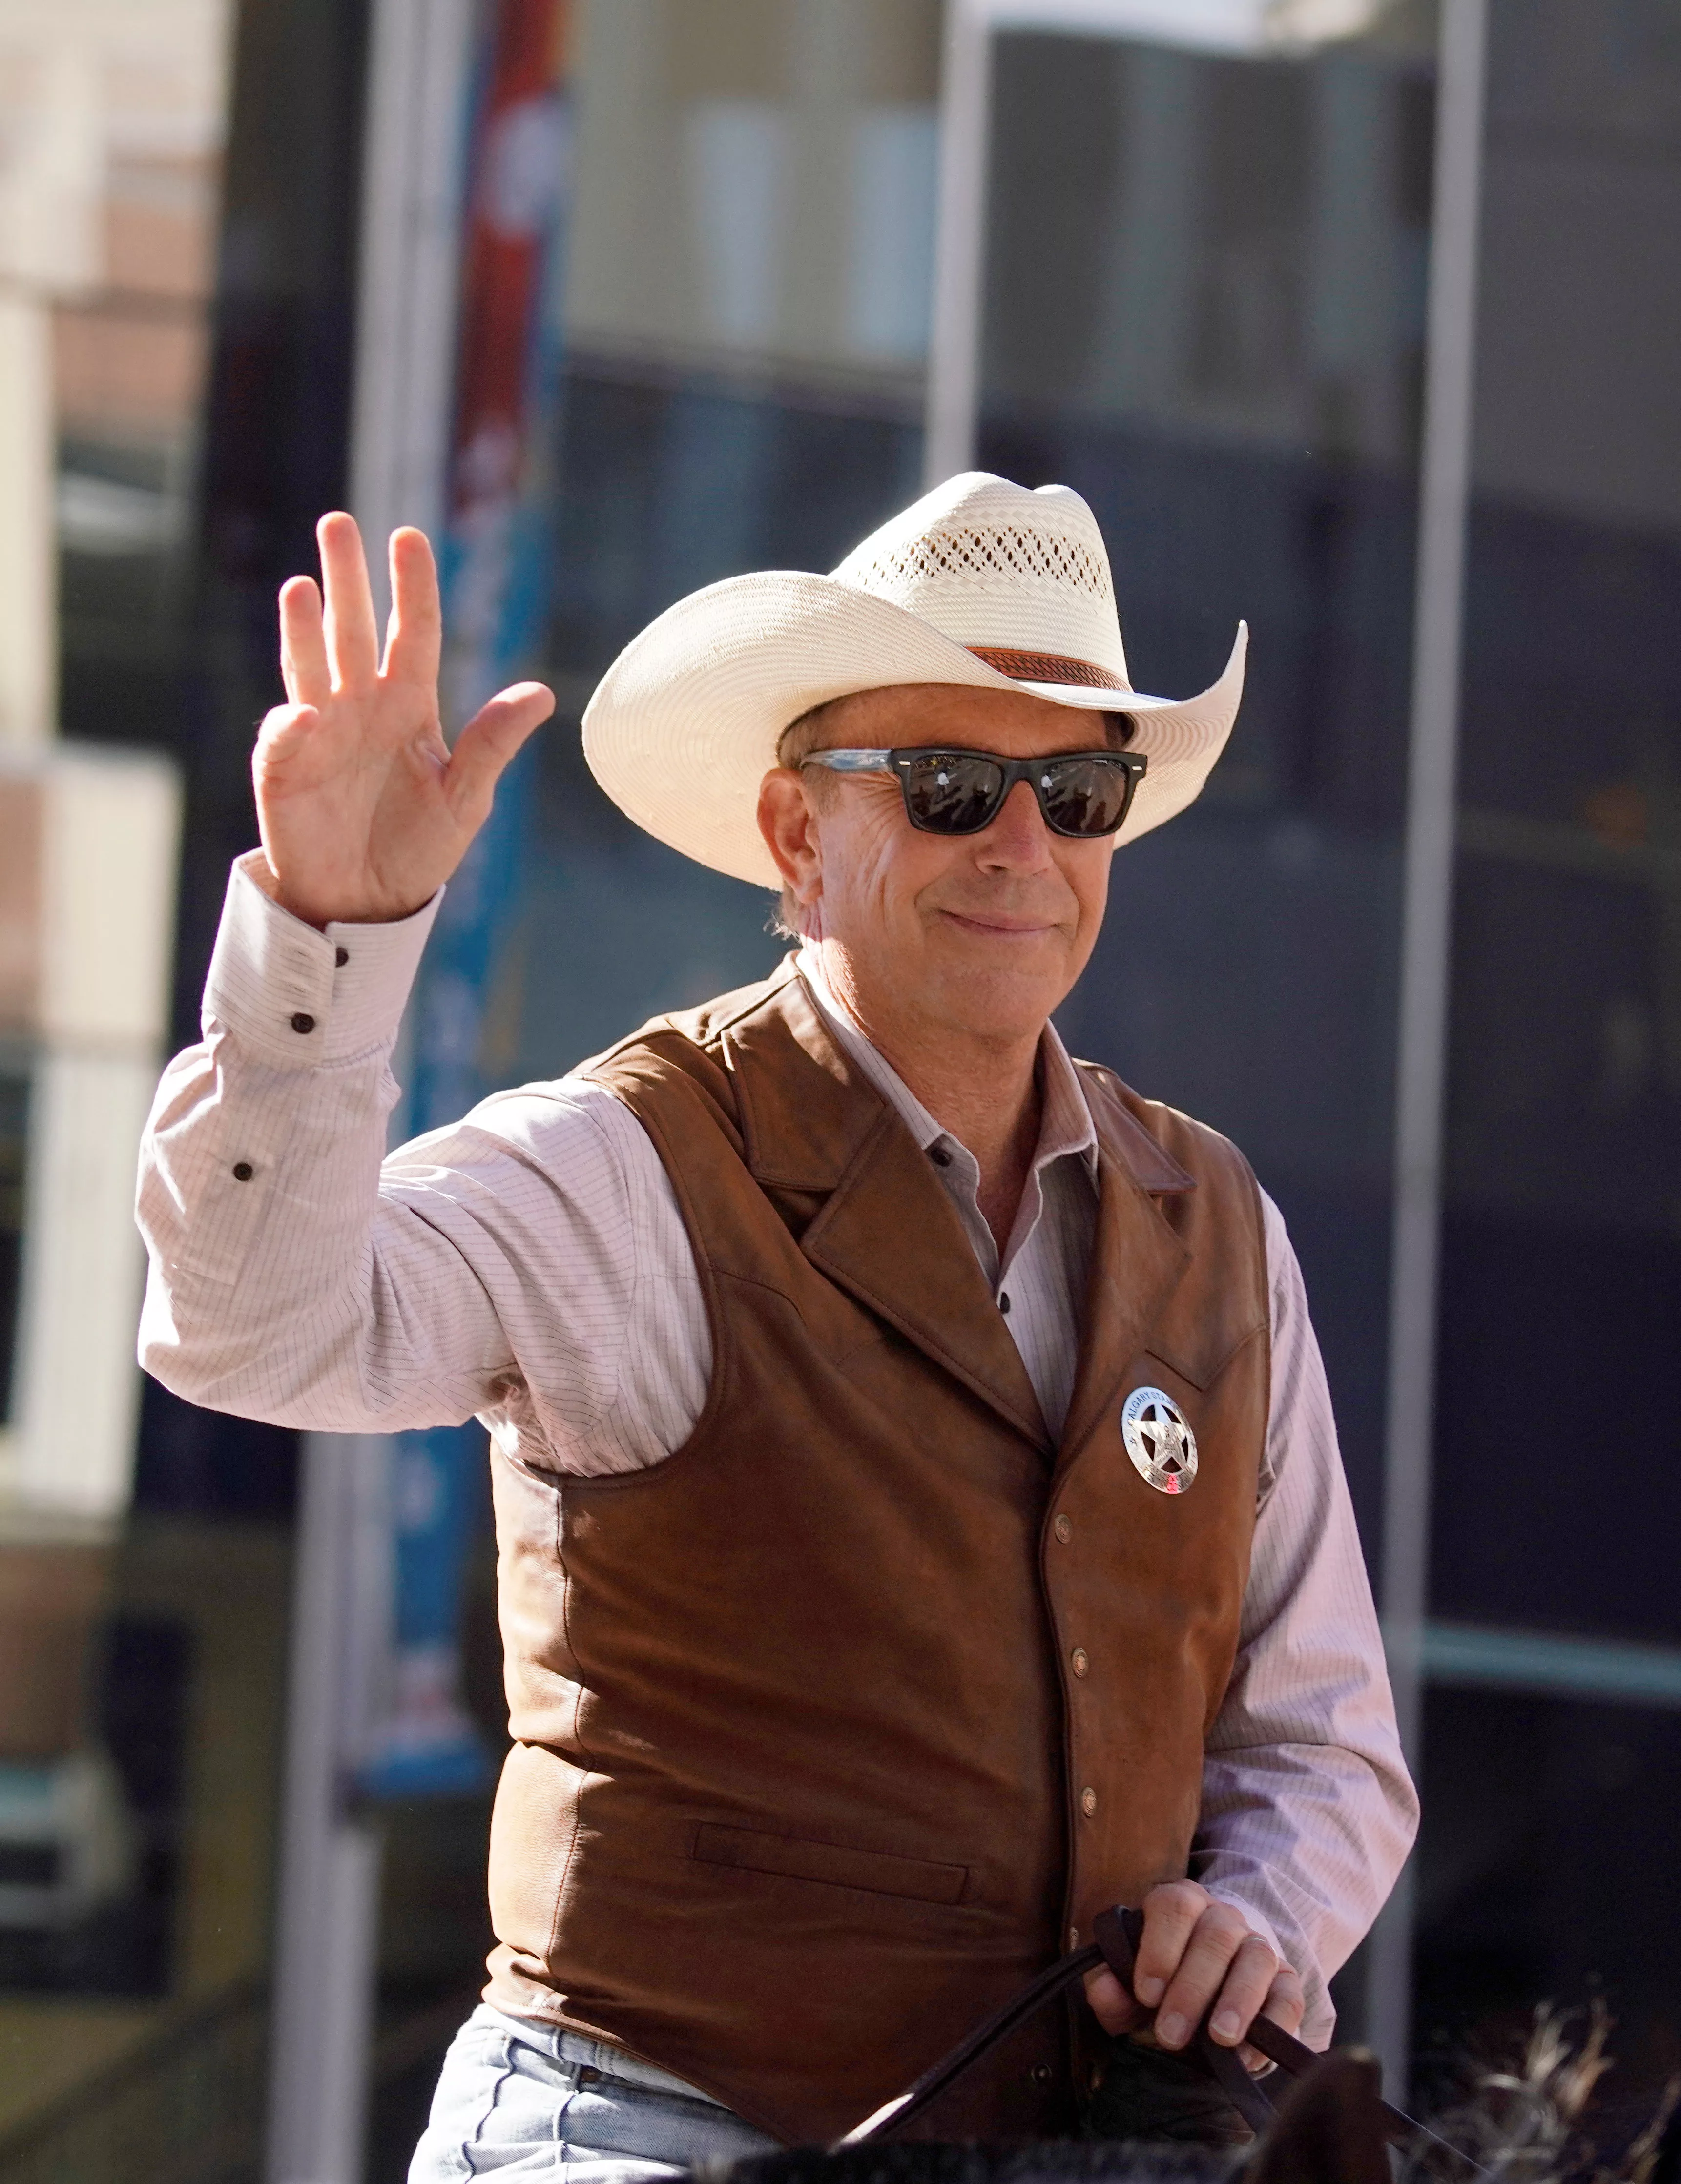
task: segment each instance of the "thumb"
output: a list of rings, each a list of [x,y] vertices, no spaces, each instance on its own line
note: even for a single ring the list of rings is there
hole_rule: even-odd
[[[554,694],[545,685],[530,681],[509,687],[489,700],[463,729],[454,747],[444,778],[444,792],[458,823],[477,829],[489,812],[498,778],[532,733],[554,712]]]
[[[1105,1965],[1087,1975],[1085,1983],[1086,2000],[1104,2031],[1114,2035],[1129,2029],[1142,2014],[1132,1997],[1128,1994],[1113,1970]]]

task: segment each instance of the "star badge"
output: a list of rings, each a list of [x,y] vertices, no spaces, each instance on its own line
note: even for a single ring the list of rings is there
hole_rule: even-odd
[[[1196,1437],[1182,1411],[1172,1398],[1158,1388],[1146,1386],[1136,1390],[1126,1400],[1120,1412],[1123,1438],[1131,1461],[1141,1477],[1156,1490],[1173,1496],[1185,1492],[1195,1479],[1198,1462]]]

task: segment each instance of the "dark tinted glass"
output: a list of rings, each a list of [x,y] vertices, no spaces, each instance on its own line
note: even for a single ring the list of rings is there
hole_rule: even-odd
[[[978,830],[991,818],[1003,782],[1002,768],[982,759],[965,755],[931,754],[911,760],[903,776],[908,807],[917,823],[930,830],[958,833]]]
[[[1130,788],[1130,776],[1120,768],[1096,759],[1076,759],[1062,761],[1043,778],[1046,814],[1051,824],[1065,835],[1097,838],[1114,831],[1124,814]]]

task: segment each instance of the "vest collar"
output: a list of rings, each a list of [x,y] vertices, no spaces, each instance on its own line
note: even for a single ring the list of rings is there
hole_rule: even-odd
[[[954,1208],[910,1132],[840,1045],[789,957],[741,1016],[712,1028],[734,1081],[747,1167],[762,1187],[823,1198],[801,1240],[805,1256],[1031,1440],[1048,1458],[1054,1451],[1030,1380]],[[1075,1451],[1109,1404],[1191,1257],[1154,1203],[1154,1195],[1192,1190],[1194,1182],[1128,1111],[1109,1073],[1081,1065],[1081,1073],[1097,1130],[1100,1195],[1078,1374],[1062,1446]]]
[[[719,1031],[721,1050],[733,1076],[746,1165],[761,1186],[824,1198],[801,1239],[810,1262],[951,1373],[1049,1456],[1053,1447],[1035,1392],[955,1210],[908,1128],[868,1081],[829,1029],[790,958],[780,967],[758,1005]]]
[[[805,1191],[828,1192],[838,1188],[884,1101],[828,1027],[790,953],[763,985],[750,989],[748,1005],[737,1014],[707,1026],[731,1056],[750,1170],[761,1183]],[[1194,1178],[1163,1149],[1126,1107],[1113,1072],[1090,1063],[1076,1063],[1076,1068],[1097,1130],[1099,1173],[1107,1158],[1147,1194],[1173,1194],[1195,1189]],[[753,1065],[755,1056],[767,1061],[790,1036],[813,1067],[787,1073]]]
[[[1156,1196],[1195,1188],[1193,1181],[1159,1149],[1115,1099],[1112,1103],[1131,1128],[1125,1131],[1113,1117],[1106,1128],[1102,1101],[1092,1100],[1099,1132],[1099,1204],[1083,1319],[1078,1370],[1062,1437],[1061,1461],[1070,1462],[1111,1407],[1191,1262],[1192,1253],[1163,1215]],[[1147,1139],[1159,1157],[1147,1186],[1129,1159],[1132,1132]]]

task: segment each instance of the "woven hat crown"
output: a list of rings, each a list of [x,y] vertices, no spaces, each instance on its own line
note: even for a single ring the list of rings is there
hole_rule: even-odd
[[[988,694],[1022,693],[1085,714],[1115,709],[1133,719],[1132,745],[1148,763],[1114,847],[1161,825],[1195,799],[1228,736],[1242,692],[1246,632],[1242,625],[1224,674],[1199,695],[1179,701],[1134,690],[1127,676],[1107,550],[1092,512],[1080,495],[1059,485],[1030,490],[984,472],[952,477],[870,535],[829,574],[766,570],[724,579],[674,603],[627,645],[599,684],[583,719],[584,752],[597,780],[622,810],[656,838],[722,872],[775,888],[780,874],[755,820],[761,785],[788,726],[813,707],[855,692],[934,684]],[[1091,722],[1069,719],[1070,747],[1090,748]]]
[[[1030,490],[991,474],[970,471],[948,480],[870,535],[831,572],[835,580],[913,613],[965,647],[1036,653],[1091,663],[1129,686],[1108,552],[1096,520],[1081,495],[1058,484]]]

